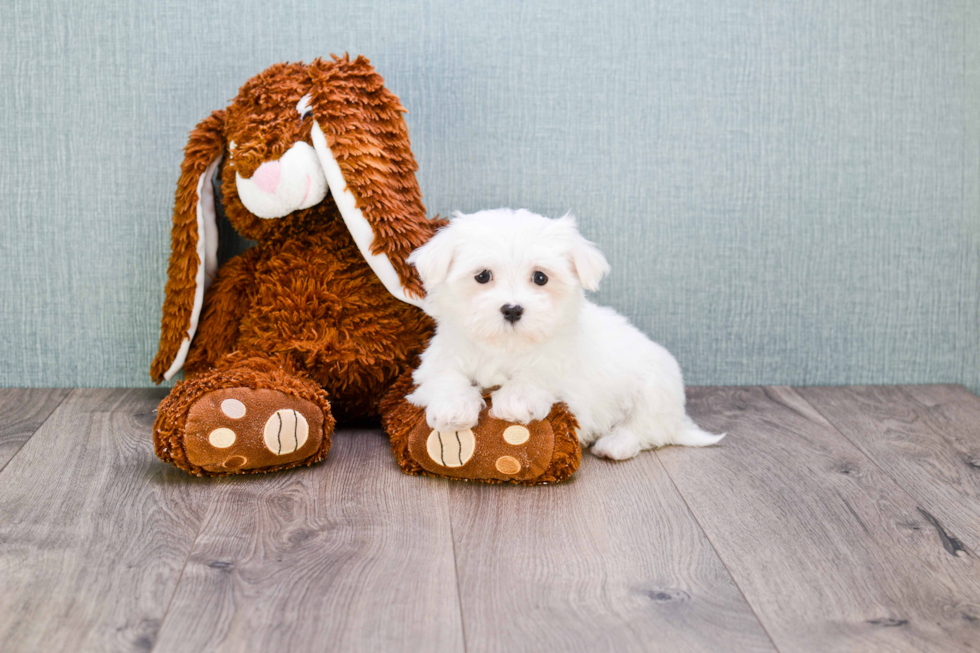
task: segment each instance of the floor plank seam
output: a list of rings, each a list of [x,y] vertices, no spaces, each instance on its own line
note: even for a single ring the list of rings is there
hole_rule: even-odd
[[[922,508],[923,501],[911,493],[904,483],[884,468],[862,448],[842,431],[829,417],[794,388],[790,388],[791,392],[808,405],[823,418],[833,430],[886,477],[892,481],[905,495],[909,497],[920,513],[924,512],[930,518],[923,517],[936,531],[940,544],[948,552],[950,548],[946,545],[945,538],[951,537],[948,531],[929,513]],[[976,558],[977,554],[953,535],[952,537],[967,555]],[[945,439],[943,434],[932,431],[939,437]],[[950,554],[955,556],[955,552]]]
[[[680,497],[690,515],[712,549],[745,603],[754,616],[775,650],[780,651],[767,627],[735,578],[728,564],[714,544],[684,495],[678,487],[670,473],[660,459],[657,450],[652,452],[656,458],[657,462]]]
[[[65,402],[79,390],[78,388],[71,388],[53,408],[44,419],[34,430],[29,437],[25,440],[14,454],[0,469],[0,475],[6,468],[24,449],[30,441],[52,417]]]
[[[455,578],[457,590],[457,602],[458,606],[462,639],[464,653],[468,652],[468,645],[466,634],[465,619],[462,604],[463,604],[460,586],[460,577],[456,547],[456,540],[454,530],[454,522],[452,512],[452,502],[451,498],[452,488],[448,479],[442,480],[446,484],[447,498],[446,504],[448,513],[453,557]]]
[[[185,570],[196,547],[197,542],[203,532],[209,515],[210,515],[216,493],[211,493],[206,509],[203,512],[203,516],[191,545],[188,549],[186,557],[178,576],[172,593],[160,622],[160,625],[155,634],[153,644],[150,649],[150,653],[154,653],[160,640],[159,635],[163,631],[174,600],[178,593],[183,577]]]

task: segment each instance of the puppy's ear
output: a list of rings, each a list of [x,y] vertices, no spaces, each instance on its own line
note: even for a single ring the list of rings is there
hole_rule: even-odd
[[[594,291],[598,289],[599,282],[610,270],[609,264],[599,249],[592,243],[584,238],[577,230],[575,219],[572,215],[567,214],[557,221],[567,230],[567,234],[570,240],[569,257],[573,271],[586,291]]]
[[[216,220],[216,207],[212,183],[224,151],[224,132],[225,110],[214,111],[192,131],[187,145],[176,192],[171,239],[171,253],[161,321],[161,334],[158,352],[151,366],[151,376],[156,383],[169,380],[182,368],[197,328],[205,292],[217,270],[218,230]]]
[[[451,225],[439,230],[426,244],[412,252],[407,259],[408,263],[414,265],[425,286],[430,289],[434,286],[446,280],[454,257],[456,248],[455,237]]]

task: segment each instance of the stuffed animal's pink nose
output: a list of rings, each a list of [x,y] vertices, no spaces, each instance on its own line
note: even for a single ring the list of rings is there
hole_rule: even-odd
[[[274,194],[280,182],[281,168],[279,161],[272,161],[261,164],[254,173],[251,179],[261,190],[269,194]]]

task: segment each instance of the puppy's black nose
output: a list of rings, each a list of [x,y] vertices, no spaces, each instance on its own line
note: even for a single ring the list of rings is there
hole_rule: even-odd
[[[518,322],[523,314],[523,308],[519,305],[514,305],[506,304],[501,307],[501,311],[504,317],[504,319],[512,323]]]

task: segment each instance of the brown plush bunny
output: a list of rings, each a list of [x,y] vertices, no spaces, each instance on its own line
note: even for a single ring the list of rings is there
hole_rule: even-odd
[[[156,382],[169,379],[183,367],[188,380],[178,383],[160,406],[154,434],[158,456],[190,472],[205,475],[267,471],[321,460],[329,447],[334,417],[376,417],[381,394],[407,369],[432,331],[432,323],[418,307],[424,292],[414,269],[404,261],[412,250],[426,241],[442,223],[427,220],[414,173],[416,169],[400,104],[365,58],[343,58],[302,64],[276,64],[247,82],[227,109],[214,112],[191,133],[176,194],[170,263],[159,350],[150,372]],[[258,245],[218,268],[216,213],[212,179],[219,174],[224,210],[233,228]]]
[[[160,405],[153,432],[157,456],[193,474],[211,476],[272,471],[320,461],[329,449],[335,419],[384,416],[397,460],[406,472],[529,483],[559,480],[576,470],[580,456],[573,419],[560,404],[520,445],[499,444],[507,425],[483,416],[465,456],[434,462],[424,445],[431,441],[422,410],[406,404],[411,367],[435,327],[420,309],[424,288],[406,257],[445,223],[426,219],[401,104],[364,57],[274,65],[247,82],[227,109],[214,112],[191,132],[177,188],[160,346],[150,372],[155,381],[169,380],[182,368],[186,376]],[[224,213],[238,233],[257,245],[218,268],[215,178],[220,179]]]

